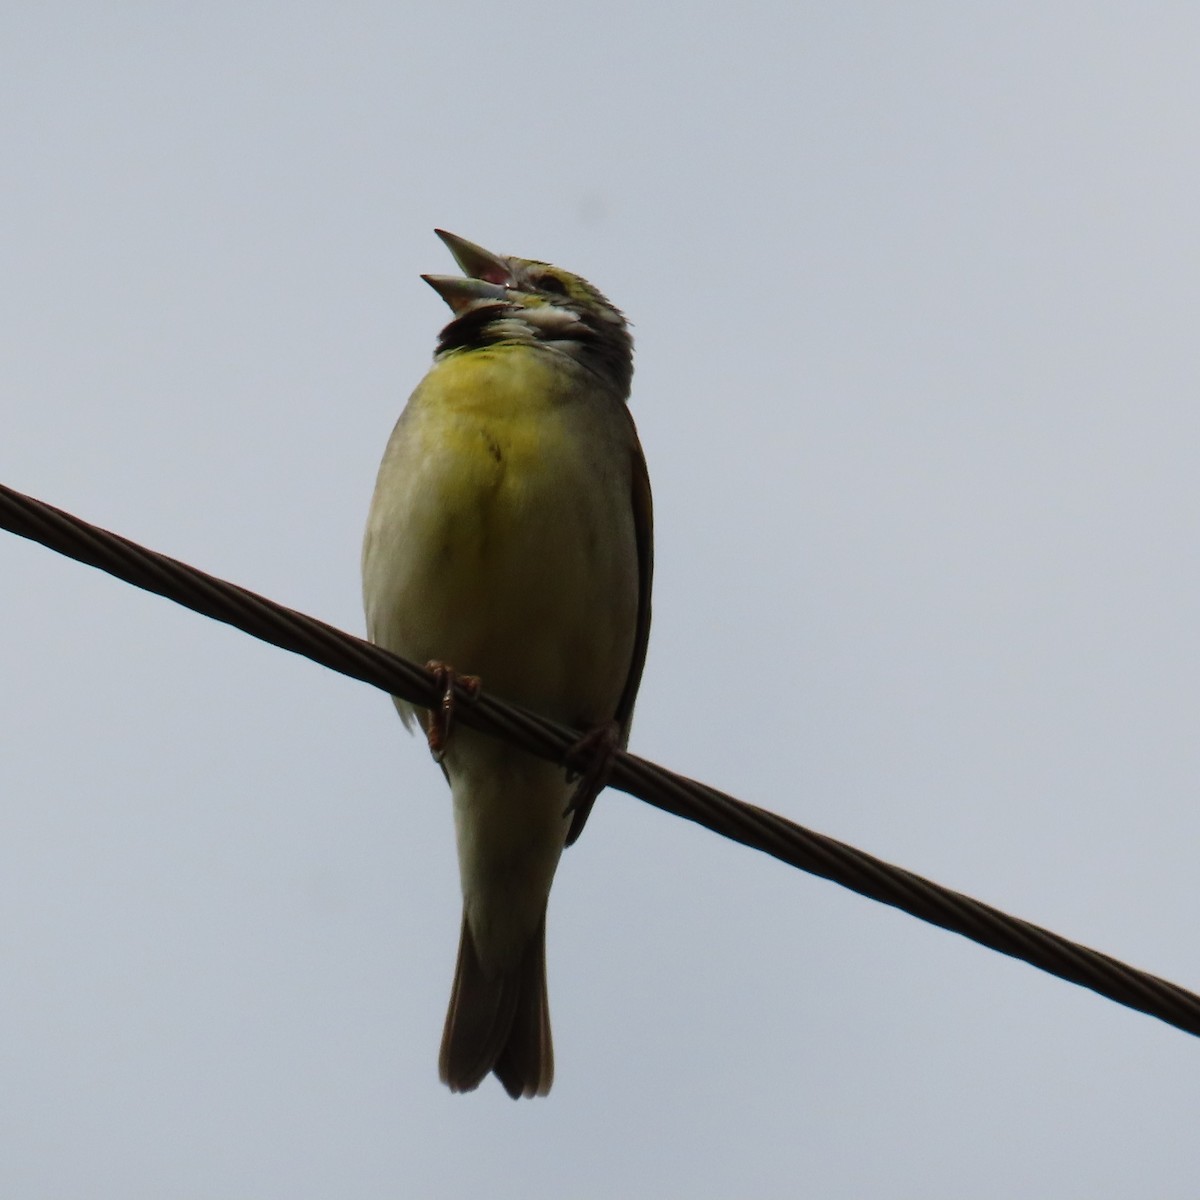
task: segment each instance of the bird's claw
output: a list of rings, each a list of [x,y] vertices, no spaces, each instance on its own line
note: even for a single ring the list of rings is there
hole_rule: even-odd
[[[440,695],[439,702],[429,710],[426,729],[429,749],[435,762],[441,763],[445,755],[454,723],[455,710],[458,699],[455,692],[455,685],[459,684],[472,701],[479,693],[482,684],[478,676],[458,674],[452,666],[437,660],[426,662],[426,669],[434,675]]]
[[[617,722],[611,721],[589,729],[567,752],[563,760],[568,769],[567,782],[579,780],[564,811],[564,818],[581,812],[585,819],[596,799],[608,782],[614,754],[620,745],[620,731]]]

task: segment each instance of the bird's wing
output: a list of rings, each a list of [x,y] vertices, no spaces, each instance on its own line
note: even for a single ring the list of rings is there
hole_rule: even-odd
[[[652,497],[647,465],[627,410],[625,411],[631,427],[631,500],[634,522],[638,579],[638,601],[636,630],[628,675],[614,715],[619,731],[619,744],[623,749],[628,742],[634,707],[646,659],[651,619],[651,596],[653,569],[653,514]],[[568,846],[574,843],[582,832],[595,800],[593,795],[574,810],[566,841]]]

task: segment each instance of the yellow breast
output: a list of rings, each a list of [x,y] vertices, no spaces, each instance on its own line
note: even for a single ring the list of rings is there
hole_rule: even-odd
[[[527,346],[500,346],[453,355],[435,366],[412,397],[392,437],[381,468],[364,548],[364,577],[371,637],[381,644],[420,662],[435,657],[482,678],[485,689],[571,723],[595,724],[611,718],[629,669],[636,620],[638,580],[631,496],[631,430],[619,402],[576,364],[551,351]]]

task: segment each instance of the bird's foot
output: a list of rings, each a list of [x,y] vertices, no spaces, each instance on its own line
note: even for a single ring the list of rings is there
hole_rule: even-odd
[[[608,782],[614,754],[620,747],[620,728],[616,721],[610,721],[590,729],[567,751],[564,761],[568,769],[567,782],[578,781],[563,815],[572,817],[572,826],[568,836],[568,845],[577,837],[595,801]]]
[[[451,666],[436,659],[426,662],[426,669],[434,674],[440,695],[439,703],[429,710],[426,727],[428,746],[435,762],[441,763],[445,755],[454,722],[455,711],[458,699],[454,690],[457,682],[472,700],[480,693],[481,683],[479,676],[460,674]]]

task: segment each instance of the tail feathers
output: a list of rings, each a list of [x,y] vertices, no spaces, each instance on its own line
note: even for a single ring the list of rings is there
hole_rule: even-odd
[[[492,1070],[513,1099],[548,1094],[553,1078],[553,1061],[545,967],[545,920],[544,915],[519,962],[507,973],[490,978],[484,971],[464,912],[458,959],[439,1057],[440,1079],[455,1092],[473,1091]]]

